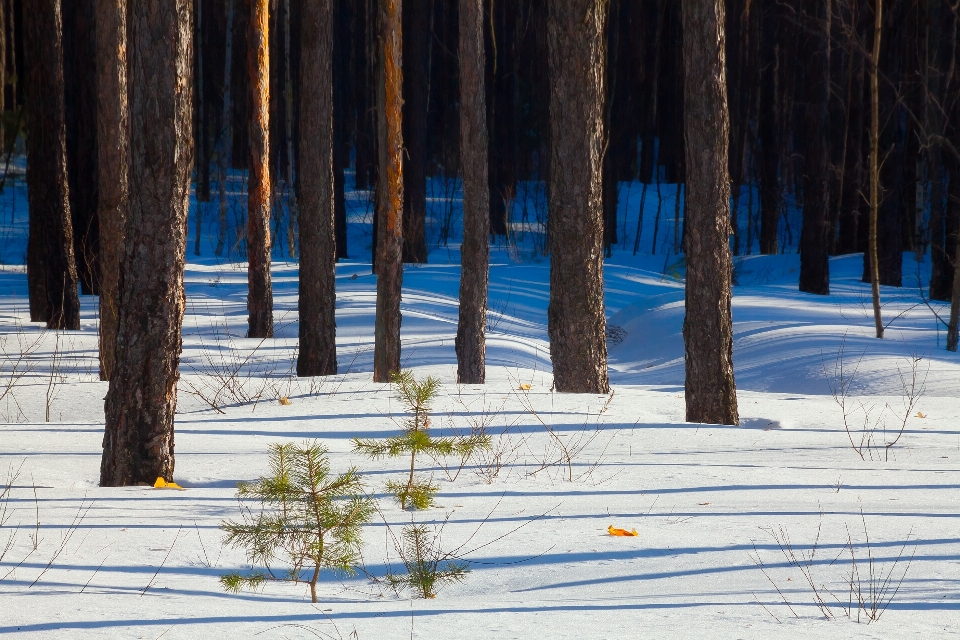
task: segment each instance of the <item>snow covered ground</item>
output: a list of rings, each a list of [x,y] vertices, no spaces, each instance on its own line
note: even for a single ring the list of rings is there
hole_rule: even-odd
[[[176,479],[187,491],[97,488],[106,384],[97,380],[95,299],[84,297],[82,331],[56,335],[28,322],[25,273],[15,257],[23,237],[12,224],[0,234],[5,263],[0,272],[0,392],[16,382],[0,403],[0,474],[16,475],[0,504],[0,635],[66,638],[347,637],[408,638],[831,637],[957,637],[960,619],[960,358],[943,350],[944,332],[920,297],[915,281],[925,268],[905,255],[903,289],[883,288],[888,339],[874,339],[868,287],[860,283],[861,256],[833,258],[831,297],[798,294],[796,254],[739,259],[734,297],[735,357],[741,427],[684,423],[682,265],[673,254],[637,255],[618,247],[604,270],[608,320],[623,340],[610,348],[611,396],[552,394],[546,322],[549,262],[536,256],[536,239],[493,249],[486,386],[457,386],[454,355],[459,258],[455,241],[432,249],[429,264],[405,270],[403,300],[403,362],[419,376],[436,375],[444,384],[435,412],[434,428],[446,435],[484,424],[495,450],[459,468],[424,459],[421,466],[441,487],[435,509],[404,513],[383,492],[384,482],[403,473],[400,461],[370,462],[351,453],[351,438],[394,435],[401,410],[389,387],[371,382],[375,283],[368,264],[369,238],[361,193],[353,192],[350,259],[337,265],[339,376],[303,381],[292,376],[296,351],[296,265],[277,258],[273,270],[277,340],[245,339],[245,264],[212,259],[208,236],[200,258],[190,257],[176,436]],[[324,574],[315,606],[304,584],[271,583],[259,592],[224,593],[217,577],[248,568],[241,551],[221,548],[221,520],[239,517],[235,483],[267,473],[268,444],[316,439],[328,447],[335,471],[358,465],[381,510],[364,532],[363,571],[353,579]],[[400,597],[373,579],[402,569],[393,540],[410,520],[444,525],[441,546],[471,563],[469,577],[426,601]],[[883,616],[870,625],[854,599],[849,619],[851,582]],[[843,362],[848,431],[831,391]],[[643,246],[652,238],[652,204],[647,201]],[[638,530],[637,537],[608,536],[607,526]],[[23,350],[28,374],[16,378],[13,368]],[[22,223],[24,204],[2,214]],[[436,200],[434,233],[445,203]],[[814,603],[818,593],[832,620]]]

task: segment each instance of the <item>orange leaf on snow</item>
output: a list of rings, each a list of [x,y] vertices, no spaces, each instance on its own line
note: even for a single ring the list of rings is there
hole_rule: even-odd
[[[279,404],[284,405],[291,405],[292,403],[286,396],[279,398]]]
[[[638,536],[636,529],[629,530],[613,527],[612,525],[608,527],[608,533],[613,536],[626,536],[630,537],[634,536]]]
[[[184,490],[184,488],[180,487],[177,483],[173,482],[166,482],[163,477],[158,477],[154,485],[154,488],[161,489],[169,489]]]
[[[531,389],[531,385],[529,384],[523,383],[525,384],[520,384],[519,387],[520,390],[529,390]]]

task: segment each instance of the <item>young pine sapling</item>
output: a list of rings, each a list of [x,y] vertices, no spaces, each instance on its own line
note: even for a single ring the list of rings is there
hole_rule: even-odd
[[[245,550],[249,561],[264,568],[267,573],[257,570],[249,575],[228,574],[219,578],[226,591],[238,592],[244,587],[257,588],[269,579],[277,579],[270,567],[278,558],[290,564],[287,580],[300,582],[304,569],[308,571],[312,602],[317,602],[316,586],[323,568],[351,576],[359,556],[361,526],[368,522],[373,512],[372,500],[363,496],[359,475],[353,467],[340,475],[332,475],[325,447],[315,442],[300,446],[293,444],[272,444],[270,452],[270,475],[251,483],[238,483],[238,499],[259,503],[259,509],[242,506],[242,522],[224,521],[220,527],[225,531],[224,544]]]
[[[407,571],[406,575],[386,574],[386,581],[398,594],[407,589],[412,589],[422,598],[434,598],[440,586],[446,583],[461,582],[471,570],[466,562],[457,560],[449,553],[445,553],[440,549],[438,533],[430,526],[420,523],[412,523],[403,528],[400,542],[397,547]]]
[[[424,509],[430,507],[439,488],[429,480],[415,477],[417,454],[423,453],[433,457],[458,455],[465,459],[478,449],[490,447],[490,437],[479,432],[465,437],[440,438],[431,436],[429,430],[431,425],[430,414],[432,401],[438,396],[440,381],[430,376],[418,382],[410,370],[392,373],[391,379],[399,398],[404,405],[409,416],[403,423],[403,433],[383,440],[354,438],[354,450],[373,459],[401,457],[409,455],[409,473],[406,481],[387,481],[387,490],[395,496],[402,508]]]

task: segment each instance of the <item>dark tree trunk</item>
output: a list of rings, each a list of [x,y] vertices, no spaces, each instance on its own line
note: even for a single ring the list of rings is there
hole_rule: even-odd
[[[270,97],[269,93],[270,65],[268,53],[269,47],[269,0],[250,0],[251,13],[248,29],[247,59],[249,82],[253,98],[250,125],[250,167],[248,187],[247,249],[248,265],[248,338],[273,338],[272,283],[270,270],[271,258],[271,188],[269,122]]]
[[[335,314],[335,276],[336,248],[334,228],[333,41],[333,0],[303,0],[301,53],[300,200],[299,345],[297,376],[331,375],[337,373]]]
[[[355,155],[355,185],[357,189],[368,190],[375,185],[378,167],[377,152],[376,98],[377,56],[376,52],[377,20],[376,0],[357,0],[355,13],[353,51],[353,102],[356,106]]]
[[[351,28],[354,23],[353,16],[347,3],[333,3],[334,27],[332,62],[333,86],[333,137],[334,205],[334,230],[337,260],[348,258],[345,192],[345,168],[349,168],[350,154],[350,132],[356,129],[356,115],[352,108],[350,88]]]
[[[102,278],[100,292],[100,380],[110,380],[114,368],[116,340],[119,314],[119,282],[124,243],[124,229],[128,204],[129,127],[127,96],[127,26],[126,22],[127,0],[97,0],[97,21],[98,149],[98,173],[99,183],[98,216],[100,223],[100,261]]]
[[[905,135],[903,107],[897,87],[901,81],[901,54],[903,23],[905,7],[900,3],[890,3],[883,17],[882,38],[883,46],[880,52],[879,69],[887,81],[880,81],[878,89],[879,111],[881,119],[879,136],[879,184],[882,190],[880,194],[877,225],[877,252],[879,284],[898,287],[902,285],[902,222],[901,218]],[[865,257],[863,281],[869,283],[871,271],[869,259]]]
[[[404,32],[406,36],[403,40],[403,139],[405,143],[403,162],[404,196],[402,258],[404,263],[427,263],[426,228],[427,107],[429,82],[428,69],[428,57],[432,34],[429,27],[432,4],[424,0],[409,2],[403,14]]]
[[[607,393],[609,389],[606,358],[602,244],[603,238],[602,186],[605,41],[604,32],[607,4],[604,0],[571,0],[567,2],[549,4],[547,25],[550,83],[551,178],[549,185],[551,258],[548,327],[556,391],[579,393]]]
[[[377,300],[376,305],[374,361],[374,382],[388,383],[392,374],[400,370],[400,337],[401,315],[400,308],[403,269],[401,257],[403,203],[403,180],[402,161],[403,147],[402,124],[402,0],[378,0],[379,28],[381,47],[379,58],[379,79],[377,86],[379,169],[378,173],[376,206],[378,215],[376,245]]]
[[[67,162],[69,182],[74,251],[81,291],[85,295],[98,295],[100,282],[99,261],[99,227],[97,217],[97,158],[98,154],[97,137],[96,37],[94,25],[94,0],[72,0],[62,4],[63,16],[63,37]]]
[[[512,203],[516,187],[516,150],[514,125],[515,121],[516,76],[512,73],[514,57],[513,44],[510,26],[514,24],[519,3],[507,2],[491,2],[487,22],[489,43],[484,46],[489,53],[486,60],[487,78],[486,91],[489,141],[488,162],[490,217],[490,233],[505,238],[509,219],[508,203]]]
[[[928,0],[928,41],[930,65],[926,69],[926,89],[928,93],[925,118],[926,124],[933,136],[943,136],[946,127],[944,107],[946,103],[948,84],[953,84],[955,96],[960,97],[960,92],[956,92],[957,78],[948,78],[947,73],[956,54],[957,18],[952,16],[941,0]],[[930,248],[932,267],[929,296],[932,300],[950,301],[952,293],[952,255],[946,247],[945,185],[943,180],[944,170],[950,163],[944,163],[942,145],[939,137],[933,137],[927,152],[927,170],[930,183]],[[958,181],[951,176],[950,184],[954,185]]]
[[[759,120],[759,143],[760,147],[759,164],[760,198],[761,209],[760,252],[764,254],[776,254],[778,250],[778,227],[780,218],[781,196],[779,177],[779,164],[781,153],[781,132],[778,120],[778,90],[779,65],[785,62],[780,59],[780,36],[783,20],[783,8],[778,0],[766,0],[757,9],[763,11],[760,48],[761,65]]]
[[[174,418],[184,304],[183,274],[193,145],[190,136],[192,117],[192,0],[142,0],[133,3],[130,25],[131,142],[130,193],[123,276],[120,288],[121,303],[115,367],[105,402],[106,419],[100,486],[125,486],[144,482],[152,484],[158,476],[172,482],[174,469]]]
[[[866,226],[860,216],[860,212],[865,202],[863,154],[865,135],[865,112],[864,99],[865,87],[864,56],[854,50],[850,55],[853,59],[850,92],[850,98],[846,106],[847,111],[846,142],[847,149],[843,169],[843,185],[840,195],[841,199],[837,252],[839,254],[857,253],[863,249],[859,240],[862,235],[862,227]]]
[[[732,352],[731,278],[732,266],[729,245],[728,111],[724,66],[724,10],[722,0],[683,0],[685,81],[686,195],[686,315],[683,327],[686,361],[686,418],[689,423],[739,424]]]
[[[244,170],[249,168],[251,155],[250,140],[253,100],[248,61],[250,55],[248,51],[251,12],[253,3],[264,0],[233,0],[232,4],[234,17],[233,28],[231,72],[231,102],[232,116],[230,120],[232,129],[230,165],[233,169]]]
[[[830,49],[829,42],[830,18],[829,3],[822,0],[803,0],[801,17],[805,31],[804,54],[806,106],[804,124],[805,151],[803,181],[803,216],[800,249],[799,291],[821,295],[830,294],[828,228],[829,187],[827,127],[828,103],[830,92]]]
[[[27,258],[31,321],[46,322],[48,328],[78,330],[81,325],[67,171],[63,62],[61,36],[63,27],[60,0],[37,0],[24,14],[24,52],[27,60],[26,97],[27,125],[27,176],[30,223]]]
[[[485,380],[485,333],[488,287],[489,247],[489,199],[487,165],[488,144],[484,82],[483,0],[459,0],[460,121],[461,137],[460,144],[463,179],[464,224],[461,258],[460,300],[458,328],[455,344],[458,364],[458,384],[483,384]]]

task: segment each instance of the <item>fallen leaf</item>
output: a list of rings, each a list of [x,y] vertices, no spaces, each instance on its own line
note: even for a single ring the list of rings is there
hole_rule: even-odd
[[[528,384],[523,383],[525,384],[520,384],[519,387],[520,390],[530,390],[532,385]]]
[[[701,506],[705,506],[710,504],[710,502],[705,502],[701,503],[697,503]]]
[[[166,482],[163,477],[158,477],[153,487],[157,489],[163,489],[186,490],[174,482]]]
[[[916,417],[920,418],[924,418],[928,417],[926,415],[919,411],[918,411],[916,415]]]
[[[290,405],[293,403],[286,397],[280,397],[278,401],[279,401],[279,404],[284,405]]]
[[[636,529],[628,530],[620,528],[616,528],[612,526],[608,526],[608,533],[613,536],[628,536],[626,537],[638,536]]]

